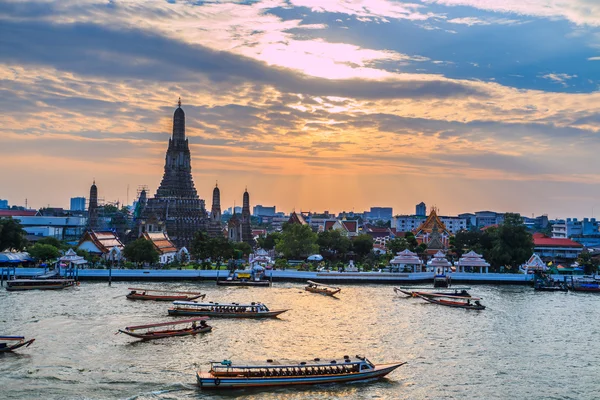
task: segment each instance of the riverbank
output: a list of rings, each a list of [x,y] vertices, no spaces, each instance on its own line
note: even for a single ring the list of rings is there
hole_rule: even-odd
[[[403,284],[432,282],[434,276],[433,272],[415,273],[390,273],[368,272],[321,272],[286,270],[275,270],[266,272],[268,278],[275,282],[284,281],[288,282],[313,280],[325,283],[362,283]],[[148,281],[214,281],[227,278],[228,272],[223,270],[165,270],[143,269],[79,269],[77,274],[80,281]],[[453,283],[507,284],[530,284],[533,276],[524,274],[490,273],[486,274],[474,273],[453,273],[449,275]],[[18,277],[31,277],[43,274],[45,269],[37,268],[20,268],[15,270]]]

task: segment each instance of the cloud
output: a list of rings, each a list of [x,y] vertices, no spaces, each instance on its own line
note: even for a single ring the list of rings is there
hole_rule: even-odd
[[[541,76],[542,78],[550,80],[560,84],[566,87],[568,86],[567,81],[578,77],[577,75],[571,75],[564,73],[550,73]]]

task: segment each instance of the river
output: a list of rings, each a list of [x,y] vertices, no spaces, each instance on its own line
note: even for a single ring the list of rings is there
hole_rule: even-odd
[[[213,282],[191,283],[115,283],[110,287],[105,283],[83,283],[79,286],[61,291],[0,292],[0,334],[24,336],[37,339],[32,345],[13,354],[0,354],[0,399],[210,399],[242,397],[252,399],[328,399],[342,397],[358,399],[597,399],[600,387],[596,355],[600,332],[600,296],[581,293],[537,293],[527,286],[472,286],[471,294],[483,297],[484,311],[453,309],[397,296],[390,285],[344,285],[337,299],[305,292],[301,283],[275,283],[272,288],[237,288],[217,287]],[[202,392],[195,384],[195,370],[206,369],[210,360],[264,361],[268,358],[302,360],[318,357],[331,359],[354,354],[366,355],[374,363],[408,361],[385,379],[374,382],[294,388],[239,390],[226,393]],[[120,327],[167,321],[168,303],[127,300],[124,296],[129,286],[205,292],[208,300],[218,302],[262,301],[272,309],[290,308],[277,319],[247,320],[211,319],[212,332],[202,335],[141,342],[122,334],[114,335]]]

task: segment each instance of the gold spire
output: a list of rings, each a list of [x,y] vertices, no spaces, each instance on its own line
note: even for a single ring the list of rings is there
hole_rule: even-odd
[[[179,97],[178,103],[178,107],[181,108],[181,98]]]

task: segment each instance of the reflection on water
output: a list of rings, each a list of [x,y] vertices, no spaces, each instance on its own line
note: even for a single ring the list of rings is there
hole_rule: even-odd
[[[199,283],[135,283],[144,287],[204,291],[209,301],[262,301],[272,309],[291,308],[277,319],[253,320],[212,319],[208,322],[215,328],[207,334],[142,342],[115,332],[125,326],[167,321],[168,303],[131,301],[124,297],[131,283],[83,283],[80,287],[60,292],[42,291],[23,293],[0,292],[0,334],[24,335],[37,338],[34,344],[16,354],[0,354],[0,397],[8,399],[51,398],[127,399],[197,399],[241,397],[255,399],[353,398],[462,399],[466,397],[484,399],[595,398],[598,389],[595,350],[600,328],[598,324],[600,297],[590,294],[558,293],[535,293],[530,287],[510,286],[481,286],[473,288],[472,293],[482,297],[487,310],[481,312],[447,308],[395,295],[391,285],[345,285],[337,299],[307,292],[298,283],[277,283],[271,288],[238,288],[216,287],[213,282]],[[202,393],[195,385],[195,370],[207,368],[209,360],[263,361],[269,358],[296,360],[339,357],[346,355],[364,354],[375,362],[409,361],[386,378],[375,382],[293,388],[240,390],[226,393]]]

